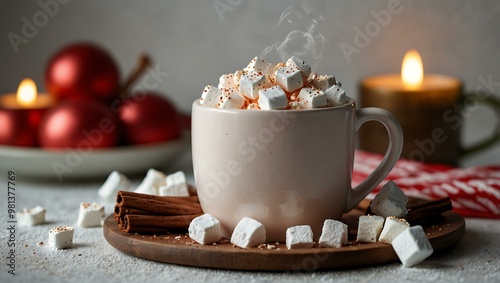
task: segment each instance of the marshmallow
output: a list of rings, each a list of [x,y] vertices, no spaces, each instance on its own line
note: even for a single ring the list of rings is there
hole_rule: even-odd
[[[45,223],[45,218],[46,210],[42,207],[40,206],[36,206],[36,207],[29,209],[24,208],[23,211],[17,213],[17,218],[19,222],[20,226],[33,226]]]
[[[286,230],[286,245],[288,249],[305,248],[312,248],[314,244],[313,239],[313,233],[311,227],[308,225],[301,225],[297,226],[291,227]]]
[[[346,96],[345,90],[341,88],[341,83],[333,76],[316,74],[311,72],[311,67],[298,57],[292,56],[285,63],[281,62],[275,65],[255,56],[243,70],[238,70],[232,73],[222,75],[219,79],[218,88],[210,85],[206,86],[201,96],[200,103],[208,106],[229,109],[271,110],[278,109],[306,109],[337,106],[348,103],[352,100]],[[285,92],[288,105],[284,106],[281,91],[277,97],[265,97],[258,101],[261,90],[278,86]],[[303,93],[301,99],[298,97],[301,91],[308,91]],[[299,106],[294,102],[300,102]]]
[[[324,91],[327,97],[327,102],[328,106],[336,106],[344,104],[349,102],[350,101],[349,97],[346,96],[345,90],[344,90],[338,85],[334,85]]]
[[[163,186],[159,188],[159,195],[162,196],[189,196],[189,191],[184,172],[180,171],[179,171],[172,174],[167,175],[165,179],[166,179],[166,186]]]
[[[265,75],[260,73],[254,72],[243,72],[240,78],[239,83],[239,90],[242,95],[251,99],[255,99],[258,97],[259,93],[258,93],[260,89],[264,89],[272,86]]]
[[[287,96],[281,87],[277,86],[272,86],[274,87],[267,88],[259,91],[259,97],[258,102],[261,109],[270,110],[283,109],[287,108],[288,102]]]
[[[285,66],[286,67],[281,67],[276,70],[275,75],[275,79],[276,83],[286,91],[290,93],[301,88],[304,84],[304,80],[300,71],[297,67]]]
[[[204,88],[200,101],[201,104],[212,107],[216,107],[216,106],[219,101],[220,96],[223,94],[222,90],[210,85],[209,85]]]
[[[267,74],[272,74],[274,70],[275,66],[272,64],[267,62],[263,59],[258,57],[256,57],[251,60],[246,68],[244,68],[244,71],[249,72],[254,72],[259,73],[264,75]]]
[[[49,230],[49,235],[48,246],[50,246],[56,249],[60,249],[71,248],[73,243],[74,228],[67,226],[65,227],[56,227]]]
[[[221,238],[220,226],[220,222],[210,214],[204,214],[193,219],[190,224],[188,230],[190,238],[199,243],[203,245],[210,244],[219,241]]]
[[[408,202],[408,198],[406,196],[401,190],[393,181],[389,181],[382,187],[380,191],[370,203],[370,208],[372,212],[383,217],[393,216],[398,217],[405,217],[408,212],[406,208],[406,203]]]
[[[239,90],[240,86],[240,80],[241,76],[243,73],[243,71],[242,70],[238,70],[234,73],[233,77],[234,83],[234,88],[238,90]]]
[[[290,103],[289,101],[289,106],[291,109],[295,109],[296,110],[301,109],[300,104],[299,102],[295,101],[291,101]]]
[[[312,82],[313,80],[318,78],[318,75],[317,74],[312,72],[308,77],[308,78],[304,80],[304,87],[313,87]]]
[[[217,107],[223,109],[240,109],[244,106],[245,102],[245,99],[237,90],[233,89],[223,89],[223,94],[220,96],[219,101],[217,104]]]
[[[330,219],[326,219],[322,229],[322,233],[319,240],[319,245],[323,247],[334,247],[338,248],[342,246],[347,243],[348,235],[348,226],[340,221]]]
[[[314,75],[311,80],[311,84],[314,88],[322,90],[324,92],[336,84],[336,80],[334,76],[330,76],[324,75],[320,76]]]
[[[379,240],[381,242],[389,244],[401,233],[409,227],[410,227],[410,225],[406,220],[401,218],[397,218],[393,216],[390,216],[386,218],[383,229],[380,235]]]
[[[286,66],[291,66],[297,68],[301,73],[304,81],[307,80],[307,79],[311,73],[311,67],[298,57],[293,56],[289,58],[286,63]]]
[[[422,227],[418,225],[406,229],[400,234],[392,241],[392,245],[395,251],[402,263],[404,267],[410,267],[415,265],[421,262],[433,253],[433,249]]]
[[[101,219],[104,215],[104,207],[105,206],[94,203],[91,204],[84,202],[80,204],[80,208],[78,218],[78,226],[83,227],[92,227],[101,226]]]
[[[219,79],[218,89],[234,88],[235,87],[234,82],[234,75],[232,74],[223,74]]]
[[[314,108],[318,108],[327,106],[327,98],[325,94],[325,93],[318,89],[304,87],[304,88],[301,89],[297,98],[300,104],[301,108],[309,109]]]
[[[268,82],[272,85],[276,85],[275,76],[274,78],[274,73],[272,74],[265,74],[265,76]]]
[[[383,217],[374,215],[363,215],[359,217],[357,237],[356,241],[361,242],[377,242],[379,236],[382,230],[384,219]]]
[[[247,107],[248,110],[258,110],[260,109],[258,103],[250,103]]]
[[[165,179],[166,177],[164,173],[151,168],[148,171],[145,178],[144,178],[142,182],[134,191],[134,192],[154,195],[158,195],[159,193],[159,188],[166,185],[166,181]]]
[[[256,247],[261,244],[265,242],[266,238],[266,230],[263,224],[254,219],[247,217],[243,217],[236,226],[234,230],[230,240],[231,244],[235,245],[242,248]]]
[[[283,62],[280,62],[276,64],[273,72],[275,73],[276,72],[278,68],[284,67],[288,66]]]
[[[127,191],[131,190],[131,182],[126,176],[122,174],[117,171],[113,171],[108,177],[107,179],[99,189],[97,194],[103,199],[109,201],[114,201],[116,197],[118,191],[122,190],[123,191]]]

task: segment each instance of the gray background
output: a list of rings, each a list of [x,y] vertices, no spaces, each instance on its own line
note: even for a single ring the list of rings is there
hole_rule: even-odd
[[[500,83],[500,3],[496,1],[408,1],[251,1],[241,0],[175,1],[85,1],[66,0],[66,4],[57,4],[57,11],[45,19],[39,17],[37,31],[15,50],[7,35],[11,32],[23,37],[23,17],[33,23],[43,10],[38,1],[2,1],[0,12],[0,58],[2,74],[0,81],[0,93],[14,92],[22,77],[32,77],[43,91],[43,74],[46,62],[51,55],[64,45],[76,41],[86,40],[98,43],[110,51],[121,69],[122,79],[134,67],[139,52],[148,52],[153,58],[155,67],[170,74],[158,85],[156,90],[170,97],[179,108],[188,113],[192,101],[198,97],[206,84],[217,84],[219,75],[243,68],[251,58],[260,54],[267,47],[284,40],[290,32],[297,31],[311,35],[317,48],[309,48],[309,54],[322,53],[318,60],[309,60],[318,74],[334,74],[343,84],[349,95],[357,98],[357,85],[363,77],[379,74],[399,72],[403,55],[408,49],[415,48],[421,53],[426,73],[437,73],[459,77],[464,81],[466,90],[472,91],[481,83],[478,78],[491,76],[492,81]],[[495,119],[492,110],[482,107],[474,110],[464,130],[464,140],[471,144],[495,129]],[[490,153],[500,153],[500,146],[477,155],[463,164],[498,163]],[[363,46],[355,44],[356,30],[372,29],[368,40]],[[386,22],[378,22],[374,14],[387,14],[388,5],[396,5],[398,13],[392,14]],[[341,49],[340,44],[348,44],[358,48],[357,53],[345,57]],[[500,84],[493,88],[500,98]],[[59,3],[54,0],[41,0],[45,3]],[[291,44],[293,50],[299,45]]]

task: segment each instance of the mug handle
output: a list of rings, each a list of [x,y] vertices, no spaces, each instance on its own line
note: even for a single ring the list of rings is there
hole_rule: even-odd
[[[497,125],[496,129],[490,137],[472,146],[465,148],[460,144],[459,154],[460,158],[469,154],[479,151],[483,150],[495,144],[500,141],[500,128],[499,124],[500,114],[500,100],[492,96],[491,93],[484,93],[480,93],[480,97],[484,97],[484,99],[476,99],[479,103],[483,103],[492,108],[495,112],[497,116]],[[468,97],[475,97],[475,94],[467,94],[462,100],[463,104]]]
[[[356,109],[356,133],[363,124],[369,121],[377,121],[384,125],[388,133],[389,139],[389,144],[387,150],[383,159],[377,167],[364,181],[354,188],[350,190],[349,197],[345,211],[346,212],[350,211],[353,208],[371,192],[376,186],[380,184],[393,168],[398,160],[401,154],[403,146],[403,134],[401,126],[397,120],[389,111],[379,108],[370,108]]]

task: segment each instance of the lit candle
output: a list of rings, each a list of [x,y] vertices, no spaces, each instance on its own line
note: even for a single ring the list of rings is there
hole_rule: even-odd
[[[456,121],[462,117],[446,117],[445,113],[460,103],[462,84],[459,79],[442,75],[424,74],[423,65],[418,52],[411,50],[405,56],[402,66],[401,74],[380,75],[364,79],[360,86],[360,103],[362,107],[379,107],[387,109],[396,116],[402,127],[404,135],[403,157],[419,161],[453,164],[457,164],[460,147],[460,129]],[[364,126],[360,132],[360,149],[381,153],[385,152],[388,142],[384,127],[371,123]]]
[[[50,95],[37,93],[36,84],[30,79],[24,79],[20,84],[16,93],[7,94],[0,96],[0,145],[22,146],[29,147],[37,145],[37,131],[38,125],[45,110],[49,108],[53,103],[53,99]]]

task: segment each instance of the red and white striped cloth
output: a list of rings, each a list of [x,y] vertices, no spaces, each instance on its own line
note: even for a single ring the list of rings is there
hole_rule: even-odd
[[[445,165],[423,163],[404,159],[400,159],[394,168],[382,183],[369,197],[373,198],[383,184],[392,179],[407,195],[427,199],[436,199],[450,196],[455,212],[467,217],[500,218],[500,165],[479,166],[466,168],[457,168]],[[381,161],[383,156],[358,150],[355,156],[352,185],[355,186],[364,180],[377,166]]]

